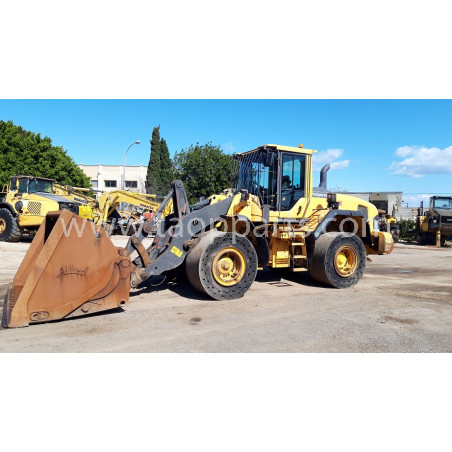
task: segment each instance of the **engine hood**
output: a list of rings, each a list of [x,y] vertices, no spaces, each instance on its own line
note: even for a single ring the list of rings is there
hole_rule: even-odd
[[[452,215],[452,209],[443,209],[435,208],[434,211],[436,213],[439,215],[446,217],[451,217]]]
[[[74,204],[79,205],[80,203],[74,201],[63,197],[59,195],[49,193],[37,192],[36,195],[41,196],[43,197],[59,203],[70,203]]]

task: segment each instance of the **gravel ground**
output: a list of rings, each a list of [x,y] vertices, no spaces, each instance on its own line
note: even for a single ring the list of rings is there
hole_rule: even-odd
[[[242,299],[229,301],[213,301],[191,288],[187,282],[170,282],[157,287],[146,287],[131,291],[131,302],[125,310],[119,309],[105,313],[16,329],[0,329],[0,352],[452,352],[452,247],[438,248],[399,243],[390,256],[372,256],[362,280],[353,288],[342,290],[333,289],[317,284],[305,273],[261,271],[252,287]],[[2,300],[29,246],[29,240],[16,243],[0,243],[0,296]],[[115,244],[125,244],[126,237],[113,237]]]

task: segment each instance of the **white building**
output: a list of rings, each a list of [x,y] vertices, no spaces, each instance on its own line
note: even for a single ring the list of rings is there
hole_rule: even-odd
[[[124,165],[88,165],[78,164],[79,168],[90,178],[92,188],[101,191],[109,191],[122,189],[122,178],[124,174]],[[147,166],[139,165],[141,166],[125,166],[125,190],[128,190],[141,193],[146,193],[145,185],[147,170]]]
[[[404,206],[405,202],[403,200],[403,192],[343,192],[344,194],[354,196],[373,203],[378,208],[385,210],[391,215],[394,205],[397,205],[397,210],[395,214],[395,218],[400,221],[402,219],[411,220],[415,220],[418,212],[418,207],[408,207],[408,205]],[[379,200],[386,200],[388,206],[379,205]]]

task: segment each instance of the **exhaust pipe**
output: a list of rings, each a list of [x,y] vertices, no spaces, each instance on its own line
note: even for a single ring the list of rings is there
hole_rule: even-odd
[[[327,172],[328,172],[330,168],[330,164],[325,164],[327,165],[323,166],[320,172],[320,180],[319,187],[322,188],[326,189],[327,187]]]

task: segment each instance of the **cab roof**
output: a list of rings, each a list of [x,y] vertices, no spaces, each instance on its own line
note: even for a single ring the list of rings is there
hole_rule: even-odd
[[[299,144],[299,147],[295,147],[273,144],[267,144],[258,147],[255,149],[241,153],[237,153],[238,156],[244,155],[255,152],[259,150],[264,150],[266,149],[276,151],[290,152],[300,154],[304,154],[311,155],[317,152],[316,150],[307,149],[301,146],[304,146]]]
[[[12,177],[23,178],[32,179],[30,180],[36,179],[49,181],[53,182],[57,182],[55,181],[57,180],[48,178],[36,176],[18,175],[16,176],[10,176]]]

